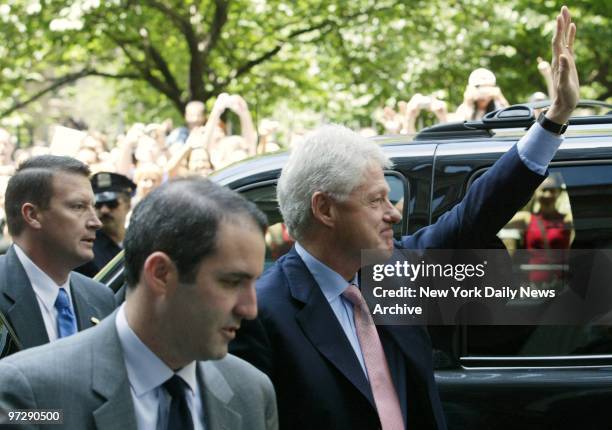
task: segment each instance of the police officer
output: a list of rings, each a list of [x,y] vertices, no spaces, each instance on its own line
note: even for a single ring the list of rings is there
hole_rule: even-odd
[[[137,185],[124,175],[108,172],[99,172],[92,176],[91,180],[95,198],[95,205],[98,218],[102,221],[103,227],[96,232],[96,239],[94,243],[94,260],[78,268],[77,271],[91,277],[101,270],[111,259],[121,251],[125,233],[126,218],[131,206],[130,202]]]

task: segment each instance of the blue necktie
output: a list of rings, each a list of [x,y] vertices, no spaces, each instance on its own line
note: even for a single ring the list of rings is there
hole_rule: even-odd
[[[55,302],[55,306],[58,312],[58,317],[57,321],[58,327],[58,337],[61,338],[72,335],[77,332],[76,320],[71,308],[69,296],[64,288],[60,288],[58,296]]]

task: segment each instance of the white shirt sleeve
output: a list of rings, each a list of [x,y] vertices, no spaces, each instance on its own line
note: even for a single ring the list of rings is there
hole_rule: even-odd
[[[562,136],[554,134],[544,129],[537,121],[520,140],[517,144],[517,148],[519,156],[525,165],[534,172],[539,174],[544,175],[550,162],[553,158],[556,152],[563,140]]]

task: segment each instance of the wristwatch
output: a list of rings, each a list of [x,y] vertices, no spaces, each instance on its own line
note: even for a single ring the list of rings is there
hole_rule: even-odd
[[[560,125],[552,121],[545,116],[546,112],[541,112],[537,120],[537,121],[545,130],[558,135],[562,135],[567,129],[569,122]]]

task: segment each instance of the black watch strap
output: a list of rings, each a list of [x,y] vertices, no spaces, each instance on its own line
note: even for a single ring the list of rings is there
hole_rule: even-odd
[[[569,122],[560,125],[552,121],[545,116],[545,112],[541,112],[538,118],[537,122],[546,130],[552,133],[560,135],[566,132]]]

